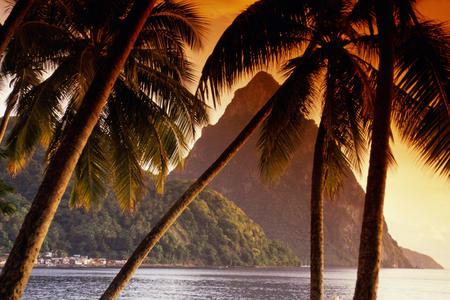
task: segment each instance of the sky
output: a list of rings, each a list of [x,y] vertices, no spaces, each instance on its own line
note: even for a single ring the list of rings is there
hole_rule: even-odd
[[[387,184],[385,204],[385,216],[390,233],[398,242],[402,246],[430,255],[445,267],[450,269],[450,185],[448,180],[433,174],[432,170],[420,162],[417,154],[400,141],[398,137],[394,137],[393,151],[397,161],[397,166],[389,171]],[[223,31],[232,21],[235,16],[255,0],[197,0],[198,6],[210,22],[209,31],[205,37],[206,42],[203,51],[191,54],[192,59],[196,62],[199,71],[205,60]],[[450,0],[417,0],[419,10],[424,16],[442,21],[450,21]],[[217,120],[227,105],[223,105],[214,114],[213,120]],[[363,175],[357,178],[364,189],[367,178]],[[6,0],[0,0],[0,9],[4,10]],[[226,99],[231,99],[232,93],[224,97],[223,104],[227,103]],[[236,85],[235,89],[245,85],[247,80]],[[274,73],[275,78],[281,82],[282,78],[278,74]],[[0,111],[4,111],[4,106],[0,103]],[[367,173],[367,164],[363,174]],[[7,92],[2,88],[3,95]]]

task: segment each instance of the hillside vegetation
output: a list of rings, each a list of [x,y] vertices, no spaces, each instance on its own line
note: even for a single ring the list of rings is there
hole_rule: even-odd
[[[268,239],[260,226],[255,223],[233,203],[212,189],[202,193],[199,197],[155,248],[147,263],[205,266],[289,266],[298,265],[298,259],[286,246]],[[69,209],[67,201],[63,201],[43,246],[42,251],[59,250],[71,255],[76,254],[117,259],[127,258],[131,252],[173,201],[186,189],[187,183],[173,182],[167,185],[165,194],[162,198],[151,191],[141,203],[135,213],[123,215],[115,204],[114,199],[107,199],[95,210],[90,212]],[[8,252],[30,203],[26,198],[20,195],[20,190],[26,194],[33,194],[33,176],[26,172],[10,182],[15,186],[19,194],[8,196],[8,200],[16,205],[18,210],[14,216],[3,218],[0,222],[0,254]]]

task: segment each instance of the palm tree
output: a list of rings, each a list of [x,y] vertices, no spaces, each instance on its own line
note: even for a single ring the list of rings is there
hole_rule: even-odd
[[[388,161],[388,154],[391,117],[391,107],[393,90],[394,46],[394,31],[393,6],[392,1],[377,1],[375,5],[377,22],[380,40],[379,45],[379,71],[376,94],[373,126],[372,133],[369,170],[367,184],[359,253],[357,282],[355,290],[354,299],[360,299],[375,300],[378,281],[378,274],[381,261],[383,219],[384,190],[385,190]]]
[[[341,184],[343,178],[351,167],[356,170],[361,170],[361,156],[364,151],[365,139],[370,112],[365,109],[372,100],[371,85],[369,76],[370,72],[362,62],[352,51],[364,37],[351,38],[344,33],[336,29],[334,24],[343,24],[345,17],[340,15],[341,22],[332,23],[334,28],[328,29],[321,26],[319,31],[315,31],[311,53],[307,53],[292,60],[287,66],[295,68],[292,76],[294,84],[285,91],[286,95],[293,94],[293,96],[280,98],[263,126],[259,142],[260,154],[260,166],[263,177],[270,182],[279,177],[301,142],[302,123],[306,117],[310,117],[309,110],[313,103],[319,101],[318,105],[322,108],[321,119],[315,143],[311,184],[311,269],[310,299],[323,299],[324,239],[323,224],[324,196],[333,197]],[[299,76],[294,72],[307,69],[307,64],[314,64],[314,73],[304,73]]]
[[[327,153],[319,156],[322,162],[318,162],[314,172],[320,181],[327,179],[327,186],[333,189],[341,171],[349,164],[340,148],[344,148],[358,160],[362,141],[360,132],[361,128],[357,99],[362,97],[367,90],[362,88],[367,80],[364,76],[364,72],[356,72],[365,78],[355,76],[355,68],[359,71],[367,68],[356,60],[344,49],[336,53],[332,50],[342,44],[351,48],[351,41],[347,41],[341,33],[331,32],[323,32],[325,25],[312,29],[305,26],[305,20],[313,17],[306,14],[306,6],[299,7],[292,2],[275,3],[271,1],[260,1],[241,14],[225,32],[205,66],[200,88],[201,93],[208,90],[207,81],[211,80],[212,95],[217,99],[221,86],[230,84],[227,80],[248,68],[248,72],[254,71],[255,65],[261,65],[278,57],[280,52],[290,50],[299,51],[308,38],[314,37],[303,56],[293,60],[287,66],[290,75],[283,85],[249,123],[240,134],[221,155],[178,200],[144,239],[104,293],[101,299],[115,299],[131,278],[133,274],[160,238],[171,226],[194,199],[233,157],[250,136],[263,122],[270,115],[265,127],[261,145],[263,149],[262,165],[267,176],[273,175],[274,170],[280,170],[281,157],[277,160],[271,157],[276,150],[283,157],[290,156],[289,152],[298,139],[300,126],[314,98],[314,82],[326,65],[325,61],[335,56],[339,57],[329,67],[334,71],[331,82],[337,81],[336,89],[331,89],[327,98],[335,104],[333,109],[326,110],[332,124],[325,135],[325,123],[321,126],[317,153]],[[281,128],[281,120],[286,120],[280,139],[274,137],[280,136],[280,132],[273,132],[272,128]],[[318,197],[322,199],[323,182],[315,182],[315,186],[320,190]],[[263,36],[254,35],[251,26],[262,26],[257,32],[263,32]],[[323,255],[319,255],[319,269],[323,268]],[[341,112],[348,104],[354,111],[347,110],[347,115]],[[290,16],[281,14],[276,10],[289,11]],[[328,143],[328,135],[334,136],[334,140]],[[324,176],[326,164],[330,176]],[[341,122],[350,127],[336,126]],[[267,51],[266,56],[259,56],[262,51]],[[297,28],[298,32],[293,32],[291,28]],[[341,6],[335,13],[340,14]],[[235,59],[241,54],[243,58]],[[344,80],[338,81],[340,75]],[[313,236],[321,238],[322,234]],[[315,21],[320,18],[314,15]]]
[[[18,0],[15,4],[12,10],[5,21],[5,23],[0,28],[0,56],[4,52],[13,36],[27,14],[32,7],[36,0]]]
[[[130,67],[128,57],[134,50],[148,45],[138,43],[148,39],[155,41],[153,45],[163,49],[165,45],[170,45],[174,51],[180,49],[173,44],[181,45],[184,41],[192,45],[197,43],[197,32],[189,30],[189,26],[179,27],[178,37],[174,41],[166,34],[170,27],[156,31],[148,28],[147,20],[154,7],[156,1],[137,0],[132,3],[125,1],[119,1],[113,4],[121,5],[125,9],[119,18],[115,18],[116,24],[108,29],[114,32],[119,28],[118,34],[106,35],[107,44],[101,50],[102,56],[96,68],[86,92],[81,94],[77,102],[73,102],[76,111],[72,116],[68,116],[66,126],[62,126],[61,137],[51,152],[51,157],[41,185],[23,224],[7,262],[0,277],[2,282],[0,290],[0,297],[8,299],[19,299],[23,292],[35,259],[63,194],[89,139],[97,124],[111,95],[116,96],[114,89],[116,79],[123,76],[122,70]],[[50,106],[45,114],[44,125],[51,129],[44,131],[37,123],[38,134],[34,137],[40,142],[45,141],[52,129],[49,125],[54,121],[54,106]],[[92,0],[90,9],[80,11],[93,17],[103,10],[113,8],[112,2],[99,3]],[[27,138],[19,139],[14,133],[11,144],[23,141],[17,144],[24,150],[32,150],[35,143],[27,144]],[[160,29],[164,28],[164,18],[169,23],[173,23],[174,14],[162,13],[160,19],[155,22],[161,25]],[[158,96],[159,91],[153,84],[140,87],[151,95]],[[140,59],[152,61],[152,55],[162,55],[162,53],[147,51],[147,55]],[[134,66],[134,76],[146,76],[137,71],[141,66]],[[105,32],[99,31],[92,37],[98,38]],[[95,25],[99,18],[91,18],[91,25]],[[69,68],[72,61],[68,60],[65,67]],[[181,128],[187,124],[180,123],[176,124]],[[135,92],[139,90],[134,86],[130,88]],[[157,80],[162,78],[153,77],[148,79]],[[53,73],[51,77],[58,78],[57,74]],[[81,13],[78,18],[87,17]],[[158,70],[158,64],[151,66]],[[72,27],[74,31],[80,28]],[[88,46],[86,50],[92,49]],[[119,170],[123,168],[118,166]]]
[[[449,39],[438,26],[434,26],[434,31],[427,32],[428,28],[418,21],[414,8],[414,1],[385,0],[373,2],[361,1],[357,4],[365,9],[368,22],[373,22],[370,11],[374,11],[379,35],[379,64],[370,156],[370,163],[367,184],[358,265],[358,273],[354,299],[376,299],[382,246],[384,193],[386,183],[391,116],[393,115],[403,137],[420,151],[426,162],[444,174],[449,174],[449,155],[448,151],[449,113],[448,93],[449,81],[449,57],[448,53]],[[394,78],[402,91],[410,95],[411,102],[400,102],[406,105],[392,115],[392,105]],[[401,37],[409,31],[414,33],[415,41],[422,44],[413,48],[410,40]],[[395,52],[396,35],[401,51]],[[398,76],[394,77],[394,67],[396,67]],[[414,52],[418,47],[421,52]]]

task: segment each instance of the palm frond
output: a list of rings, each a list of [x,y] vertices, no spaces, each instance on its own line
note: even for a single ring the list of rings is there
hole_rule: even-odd
[[[18,100],[29,92],[32,88],[36,86],[41,82],[42,78],[42,70],[25,67],[22,69],[18,70],[14,72],[13,78],[10,82],[10,86],[14,87],[13,89],[6,99],[5,102],[7,107],[14,108],[16,105]]]
[[[258,143],[258,147],[260,155],[260,170],[263,178],[267,181],[274,181],[278,179],[287,166],[301,140],[301,128],[304,121],[308,115],[317,95],[315,81],[321,69],[323,59],[320,50],[315,50],[290,62],[287,68],[293,68],[289,76],[276,93],[272,96],[273,106],[272,111],[264,123],[262,127]]]
[[[12,55],[18,57],[14,59],[15,63],[21,59],[32,62],[34,65],[46,70],[50,70],[56,68],[61,61],[72,53],[77,49],[77,46],[71,35],[57,26],[40,21],[31,21],[24,23],[16,33],[15,38],[13,42],[18,44],[12,45],[12,49],[7,52]]]
[[[115,109],[120,111],[121,116],[128,126],[129,132],[133,135],[138,155],[138,159],[142,167],[158,175],[157,186],[162,187],[162,179],[167,175],[169,168],[177,166],[182,160],[187,151],[186,135],[179,126],[178,115],[172,115],[152,101],[145,93],[134,91],[127,86],[125,82],[119,81],[116,83],[115,96]]]
[[[364,27],[368,27],[371,34],[373,34],[375,31],[374,27],[376,23],[375,20],[375,16],[374,1],[370,0],[358,0],[354,5],[349,14],[349,18],[354,24],[362,29],[367,29]],[[416,23],[419,15],[416,9],[416,0],[393,0],[394,12],[394,16],[396,23],[397,27],[401,33],[406,27]]]
[[[366,29],[366,25],[369,29],[369,32],[373,35],[374,31],[373,27],[375,18],[375,12],[372,4],[373,4],[371,0],[358,0],[353,6],[351,10],[348,15],[349,20],[356,26],[363,30]]]
[[[135,48],[130,55],[131,59],[128,60],[124,73],[127,74],[129,70],[139,64],[143,65],[154,70],[157,70],[165,74],[170,78],[183,83],[191,84],[195,82],[194,67],[187,59],[184,53],[171,49],[149,49]]]
[[[138,82],[141,91],[147,95],[150,99],[161,107],[173,120],[177,120],[177,125],[186,136],[191,138],[195,137],[197,127],[205,125],[208,121],[208,117],[205,104],[195,96],[191,94],[189,90],[176,80],[172,79],[165,74],[156,70],[151,69],[144,65],[138,64],[137,69]]]
[[[7,148],[9,161],[8,168],[11,173],[15,174],[23,168],[38,144],[46,146],[50,143],[55,125],[58,121],[61,111],[61,106],[63,102],[70,94],[72,90],[73,77],[77,69],[76,61],[68,60],[57,69],[52,75],[21,98],[17,107],[17,120],[11,132],[8,137]]]
[[[205,63],[199,83],[198,94],[204,99],[211,95],[214,105],[219,101],[221,92],[228,90],[236,82],[240,80],[243,75],[250,75],[254,72],[290,56],[294,53],[299,53],[301,48],[310,32],[308,25],[308,1],[268,0],[260,0],[250,6],[236,18],[233,22],[225,31],[217,43],[212,53]]]
[[[374,90],[375,82],[365,66],[361,64],[359,60],[354,59],[353,55],[345,49],[337,47],[328,55],[327,90],[325,97],[326,104],[324,105],[329,109],[324,109],[323,114],[329,122],[329,137],[345,156],[350,166],[357,172],[361,172],[363,158],[361,157],[365,154],[367,142],[366,138],[369,134],[370,123],[372,116],[371,109],[366,108],[371,106],[374,98]],[[328,88],[334,89],[329,92]]]
[[[424,162],[445,176],[450,175],[450,167],[449,163],[450,155],[449,151],[450,127],[450,104],[449,100],[450,82],[450,36],[445,25],[429,22],[425,22],[410,27],[399,43],[397,54],[397,66],[396,81],[399,89],[396,94],[396,101],[393,114],[393,118],[400,132],[402,139],[418,150]]]
[[[16,207],[11,203],[3,200],[4,197],[8,194],[13,192],[13,189],[9,186],[2,181],[4,180],[0,180],[0,214],[7,215],[11,215],[16,211]]]
[[[449,30],[446,24],[440,24],[429,22],[425,22],[410,27],[407,35],[404,35],[399,42],[397,54],[397,62],[396,66],[397,70],[396,79],[400,88],[416,99],[418,104],[417,111],[421,111],[424,107],[442,105],[444,109],[448,108],[450,104],[448,95],[450,88],[449,78],[450,70],[450,58],[449,54],[450,46],[450,39]],[[450,117],[450,111],[448,113]]]
[[[107,146],[106,137],[101,128],[103,126],[98,124],[91,135],[78,161],[73,178],[73,186],[69,202],[72,207],[81,208],[88,210],[99,205],[100,201],[105,197],[107,190],[107,186],[110,180],[110,168],[106,150]]]
[[[344,178],[350,174],[351,165],[347,157],[343,152],[341,147],[340,147],[333,141],[328,139],[326,146],[324,161],[325,174],[324,175],[324,184],[323,189],[324,193],[328,198],[332,199],[336,194],[342,185]]]
[[[116,198],[122,211],[134,211],[138,202],[144,195],[144,173],[142,169],[136,147],[136,142],[132,140],[134,137],[128,129],[127,125],[123,120],[121,113],[116,109],[115,105],[108,104],[108,116],[105,122],[109,128],[109,133],[111,146],[111,150],[112,186]]]
[[[207,24],[204,17],[199,15],[197,6],[186,1],[177,1],[167,0],[169,1],[164,1],[155,7],[144,28],[144,34],[146,30],[151,30],[155,32],[159,32],[162,30],[169,30],[171,34],[178,37],[182,41],[188,44],[190,48],[197,50],[202,47],[202,38],[203,40]]]

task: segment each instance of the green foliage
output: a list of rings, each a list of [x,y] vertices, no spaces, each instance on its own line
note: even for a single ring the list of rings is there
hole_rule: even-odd
[[[237,206],[221,195],[211,190],[207,190],[200,195],[178,221],[161,240],[151,253],[147,262],[154,264],[169,264],[207,266],[288,266],[298,265],[298,260],[291,250],[282,244],[268,239],[261,228],[244,214]],[[149,192],[145,200],[139,203],[135,213],[121,214],[120,209],[113,201],[104,201],[99,210],[88,212],[78,209],[70,209],[66,196],[63,201],[46,238],[42,251],[59,250],[67,253],[121,259],[128,258],[134,248],[152,226],[187,187],[189,183],[171,182],[167,184],[165,196],[160,196],[154,191]],[[28,201],[20,196],[14,196],[14,201],[19,208],[16,214],[5,219],[0,224],[0,252],[8,252],[29,205]],[[25,180],[22,180],[20,189],[24,189]]]
[[[11,215],[15,212],[16,208],[10,201],[7,201],[10,199],[4,200],[14,191],[11,187],[6,184],[5,184],[3,180],[0,180],[0,215],[2,214],[7,215]]]
[[[188,84],[194,82],[193,69],[187,57],[187,49],[200,49],[205,24],[196,7],[186,2],[164,1],[157,4],[139,36],[135,46],[114,86],[107,105],[76,166],[71,202],[74,207],[89,208],[96,205],[104,196],[109,187],[114,193],[122,210],[134,210],[142,195],[145,169],[155,174],[155,183],[161,191],[169,168],[181,163],[190,143],[195,136],[197,127],[207,124],[206,105],[188,90]],[[123,0],[103,1],[94,0],[80,1],[52,1],[35,6],[15,35],[6,52],[1,68],[1,74],[15,77],[16,87],[26,86],[15,96],[17,119],[8,137],[7,148],[10,172],[15,174],[22,170],[39,145],[48,148],[47,160],[51,159],[72,122],[91,82],[109,53],[112,44],[129,11],[132,2]],[[51,76],[36,79],[40,70],[45,70]]]
[[[314,102],[318,96],[318,92],[314,82],[318,81],[323,59],[320,51],[307,51],[304,56],[300,57],[290,62],[295,66],[286,80],[273,96],[271,101],[275,102],[272,111],[262,127],[258,145],[260,153],[260,168],[263,178],[268,182],[277,180],[286,168],[302,139],[302,131],[305,120],[305,116],[310,112]]]

